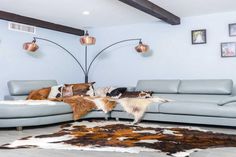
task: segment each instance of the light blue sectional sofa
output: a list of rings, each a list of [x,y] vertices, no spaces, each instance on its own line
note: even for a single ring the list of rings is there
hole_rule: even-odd
[[[146,114],[144,115],[143,120],[147,120],[167,122],[178,122],[182,123],[203,124],[215,125],[230,126],[236,126],[236,98],[233,93],[233,80],[139,80],[135,90],[140,91],[140,90],[153,91],[155,96],[163,98],[173,100],[170,102],[160,104],[156,103],[151,104],[147,110]],[[117,119],[119,118],[132,119],[132,117],[123,111],[122,107],[118,105],[111,114],[111,117]]]
[[[0,128],[7,127],[16,127],[20,129],[25,126],[33,126],[50,124],[69,121],[72,121],[72,111],[69,105],[62,102],[56,102],[55,101],[56,105],[47,105],[49,104],[41,105],[8,105],[0,104]],[[5,100],[25,100],[27,96],[32,90],[39,89],[46,87],[53,86],[57,85],[57,81],[53,80],[29,80],[23,81],[16,80],[14,81],[9,81],[8,86],[10,95],[4,97]],[[96,118],[104,118],[106,119],[111,116],[100,110],[94,110],[81,119]]]
[[[172,101],[165,103],[154,103],[149,106],[142,120],[147,120],[167,122],[174,122],[198,124],[220,125],[225,126],[236,126],[236,98],[234,95],[233,84],[233,80],[139,80],[135,89],[137,91],[153,91],[155,96],[172,100]],[[6,105],[0,104],[0,128],[5,127],[15,127],[32,126],[50,124],[61,122],[70,121],[72,120],[72,112],[70,106],[62,102],[57,102],[57,105],[37,105],[33,106],[27,105]],[[46,80],[44,81],[9,81],[8,86],[10,95],[5,97],[6,100],[18,100],[25,99],[31,90],[57,85],[56,80]],[[103,111],[95,110],[88,114],[82,119],[93,118],[99,118],[132,119],[134,118],[125,112],[119,103],[112,112],[106,115]]]

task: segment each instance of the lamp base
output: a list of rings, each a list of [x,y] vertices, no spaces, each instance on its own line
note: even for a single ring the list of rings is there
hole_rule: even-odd
[[[85,75],[85,83],[88,83],[88,75]]]

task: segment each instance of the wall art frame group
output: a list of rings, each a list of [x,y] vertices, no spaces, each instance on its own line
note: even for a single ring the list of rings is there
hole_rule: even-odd
[[[228,57],[236,57],[236,42],[232,42],[234,41],[230,42],[223,42],[220,44],[221,52],[221,57],[225,58]],[[191,33],[192,45],[205,44],[207,43],[207,30],[205,29],[200,29],[196,30],[192,30]],[[228,25],[229,38],[230,37],[236,37],[236,23],[232,23]]]

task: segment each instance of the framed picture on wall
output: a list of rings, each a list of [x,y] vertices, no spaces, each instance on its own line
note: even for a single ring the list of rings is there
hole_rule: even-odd
[[[232,24],[229,24],[229,36],[236,36],[236,23]]]
[[[206,33],[206,29],[203,29],[199,30],[192,30],[192,34],[191,32],[192,38],[192,44],[206,44],[207,42]]]
[[[226,43],[221,43],[221,56],[224,57],[236,57],[236,42],[224,42]]]

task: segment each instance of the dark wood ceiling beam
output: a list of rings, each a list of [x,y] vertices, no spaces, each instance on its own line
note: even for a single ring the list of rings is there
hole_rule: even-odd
[[[84,35],[84,30],[74,28],[66,26],[53,23],[37,19],[28,17],[15,14],[3,11],[0,11],[0,19],[21,23],[34,26],[48,29],[57,31],[81,36]]]
[[[177,16],[160,7],[153,3],[148,0],[118,0],[124,3],[142,11],[166,22],[172,25],[176,25],[180,24],[180,18]]]

